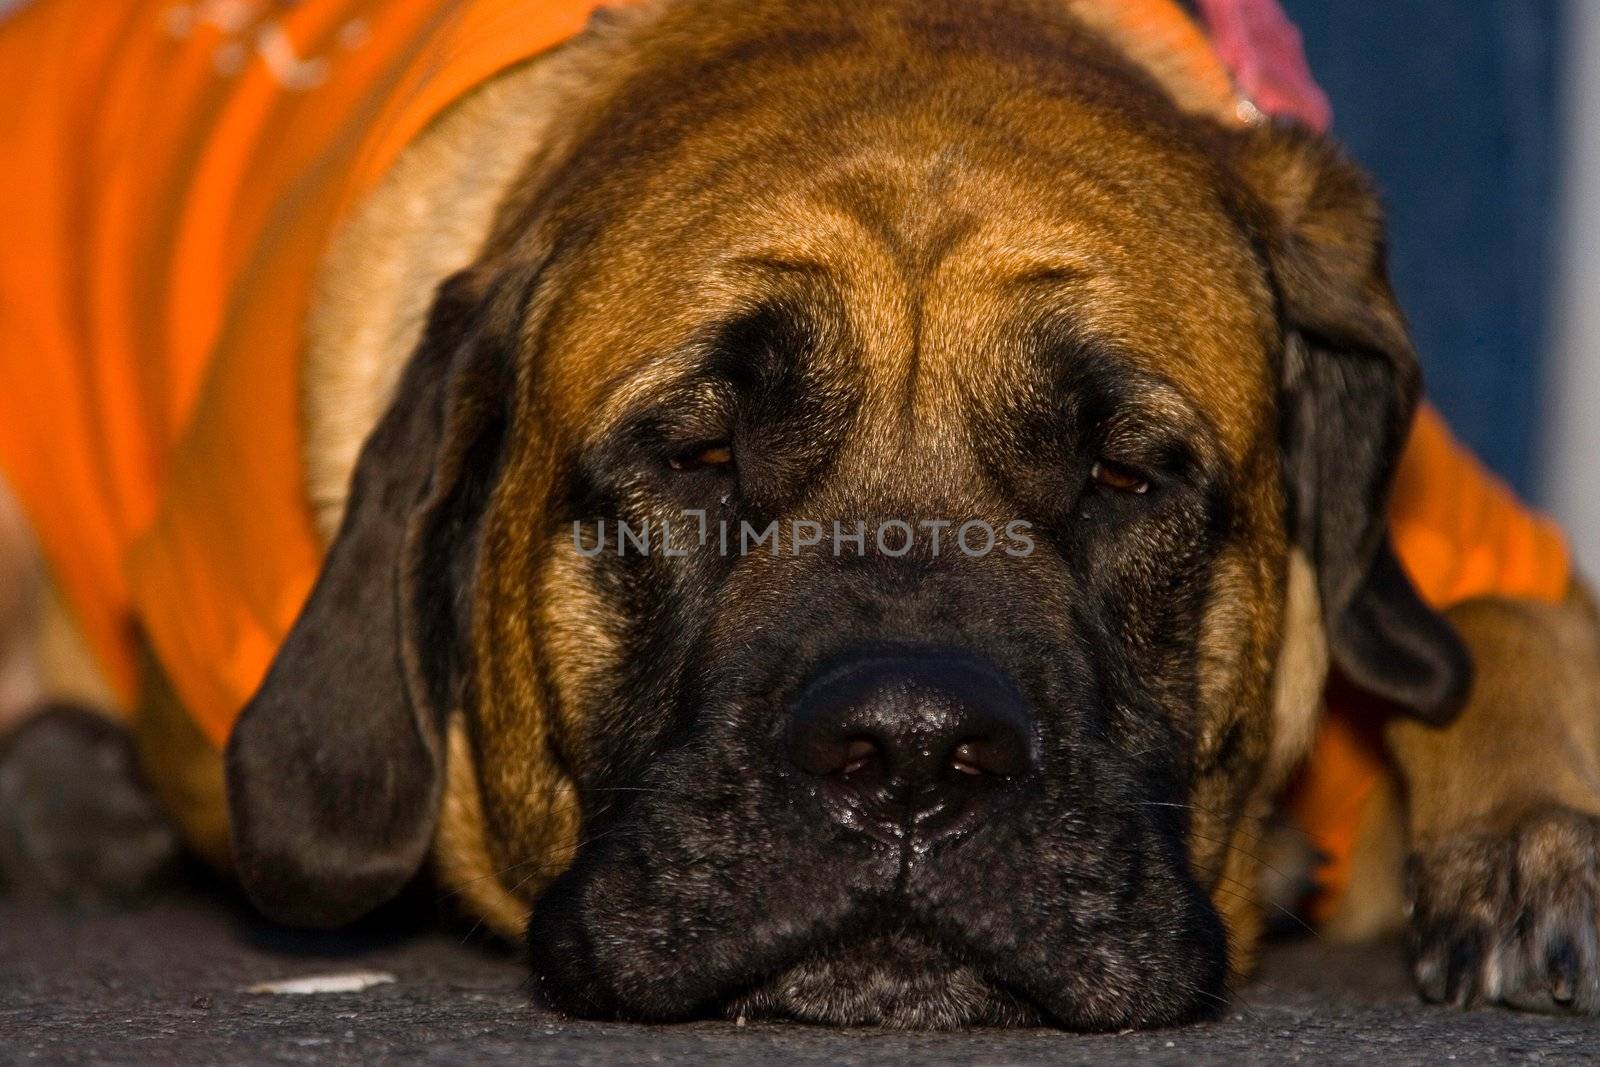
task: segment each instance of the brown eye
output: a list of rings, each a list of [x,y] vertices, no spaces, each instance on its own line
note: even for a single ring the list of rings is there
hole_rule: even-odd
[[[701,446],[673,458],[668,463],[674,471],[687,471],[713,467],[723,467],[731,464],[733,457],[731,445],[724,442],[718,442]]]
[[[1150,488],[1150,482],[1131,469],[1105,460],[1095,462],[1091,472],[1092,479],[1101,486],[1120,492],[1136,494],[1146,494]]]

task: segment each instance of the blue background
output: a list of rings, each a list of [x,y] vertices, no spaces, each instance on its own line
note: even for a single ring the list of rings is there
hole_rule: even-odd
[[[1390,217],[1392,274],[1424,364],[1429,394],[1455,429],[1493,467],[1527,496],[1537,487],[1539,398],[1546,343],[1558,162],[1561,0],[1282,0],[1301,30],[1313,72],[1332,100],[1335,134],[1376,177]]]

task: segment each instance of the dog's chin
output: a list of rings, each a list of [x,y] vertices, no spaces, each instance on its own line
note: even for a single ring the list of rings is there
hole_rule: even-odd
[[[924,939],[908,933],[885,933],[812,954],[729,1002],[726,1009],[729,1018],[798,1021],[817,1024],[915,1030],[950,1030],[983,1027],[1021,1027],[1041,1025],[1046,1021],[1034,1006],[985,980],[979,973]]]

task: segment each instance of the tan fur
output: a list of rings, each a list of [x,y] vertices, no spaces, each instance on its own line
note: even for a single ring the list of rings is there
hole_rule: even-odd
[[[1404,923],[1404,862],[1409,851],[1479,834],[1510,835],[1521,824],[1558,808],[1600,816],[1600,633],[1588,588],[1575,580],[1567,602],[1558,606],[1490,597],[1468,602],[1447,613],[1473,652],[1478,684],[1459,720],[1441,730],[1398,718],[1389,724],[1385,739],[1395,764],[1364,811],[1351,862],[1350,885],[1324,931],[1331,940],[1356,942],[1391,933]]]
[[[1321,933],[1330,941],[1347,943],[1368,941],[1397,932],[1405,921],[1404,867],[1408,846],[1400,784],[1392,775],[1381,780],[1362,812],[1350,864],[1349,887],[1340,899],[1335,911],[1322,926]]]
[[[1447,613],[1474,653],[1478,671],[1475,689],[1464,714],[1450,726],[1439,730],[1397,719],[1385,737],[1407,786],[1409,834],[1418,842],[1474,827],[1504,827],[1538,809],[1556,805],[1591,814],[1600,814],[1600,636],[1582,602],[1588,593],[1576,587],[1566,604],[1552,605],[1488,598],[1468,602]]]
[[[400,156],[391,172],[353,215],[331,244],[318,280],[309,327],[303,379],[304,455],[308,489],[320,534],[330,540],[344,510],[349,480],[362,443],[387,405],[401,369],[418,344],[426,315],[440,282],[475,260],[506,191],[551,118],[552,79],[560,75],[552,56],[485,85],[442,117]]]
[[[1241,835],[1252,839],[1260,829],[1245,824],[1265,811],[1265,800],[1240,797],[1237,766],[1258,763],[1272,735],[1270,704],[1261,691],[1266,675],[1260,661],[1266,659],[1279,623],[1273,609],[1283,598],[1269,580],[1262,580],[1254,562],[1269,555],[1232,551],[1217,561],[1210,604],[1200,638],[1198,674],[1200,679],[1198,721],[1202,724],[1196,778],[1191,801],[1191,857],[1203,880],[1215,882],[1217,903],[1233,910],[1239,890],[1230,873],[1245,861],[1237,854]]]
[[[136,751],[143,776],[165,811],[173,815],[188,846],[217,872],[228,873],[233,868],[222,755],[198,727],[170,685],[155,658],[147,653],[142,660],[143,687],[134,732]]]
[[[1310,751],[1321,712],[1329,664],[1329,655],[1315,571],[1303,550],[1295,549],[1289,555],[1282,644],[1274,671],[1273,726],[1272,743],[1265,776],[1267,788],[1276,791]]]
[[[491,930],[510,939],[519,936],[538,893],[569,863],[576,849],[576,822],[570,785],[559,775],[539,772],[541,768],[555,769],[547,756],[511,760],[519,773],[534,772],[538,777],[501,788],[529,789],[537,796],[552,796],[556,814],[549,820],[527,820],[523,812],[507,813],[518,822],[544,822],[554,835],[523,845],[527,856],[491,842],[484,807],[481,762],[474,751],[466,722],[459,716],[453,719],[447,765],[448,781],[436,839],[435,866],[443,884],[453,890],[470,913],[482,917]],[[573,551],[554,556],[534,600],[540,605],[541,660],[560,666],[551,676],[556,708],[574,710],[587,706],[588,689],[603,686],[607,670],[616,663],[616,638],[608,623],[610,612],[584,577],[585,561]],[[517,733],[532,733],[522,744],[539,744],[537,723],[523,723]],[[582,721],[564,722],[566,737],[582,737]],[[550,801],[534,804],[541,812]]]
[[[542,626],[525,605],[526,587],[513,567],[485,573],[485,610],[478,613],[472,638],[480,669],[475,736],[487,849],[508,891],[528,902],[570,863],[577,844],[579,813],[576,791],[554,749],[562,733],[545,689],[552,669],[550,655],[541,642]],[[485,553],[503,558],[529,557],[528,531],[515,517],[502,511],[500,520],[484,531]]]
[[[1231,972],[1237,979],[1249,975],[1254,968],[1265,923],[1261,897],[1258,888],[1261,878],[1263,829],[1269,808],[1268,800],[1262,799],[1249,803],[1229,839],[1222,865],[1214,880],[1211,892],[1212,900],[1223,920],[1228,936],[1228,959]]]
[[[68,608],[59,588],[52,582],[46,582],[38,624],[38,652],[42,694],[45,700],[70,702],[118,716],[127,716],[128,710],[112,689]]]
[[[531,911],[527,900],[507,888],[505,879],[520,880],[524,872],[503,870],[492,855],[486,836],[482,796],[475,757],[464,718],[458,714],[452,718],[446,767],[447,779],[434,846],[434,869],[442,884],[449,887],[467,913],[479,917],[494,934],[513,941],[521,935]]]
[[[41,699],[42,686],[35,638],[43,578],[37,551],[20,507],[4,478],[0,476],[0,735],[17,722]]]

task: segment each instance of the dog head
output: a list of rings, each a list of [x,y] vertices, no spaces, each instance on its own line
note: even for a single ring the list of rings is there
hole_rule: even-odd
[[[1417,367],[1385,278],[1378,213],[1358,172],[1318,141],[1292,130],[1231,131],[1186,113],[1117,51],[1064,16],[1027,3],[741,4],[676,4],[632,48],[626,68],[509,198],[482,261],[442,288],[425,337],[359,462],[349,509],[309,602],[229,744],[235,844],[247,889],[270,914],[313,924],[349,920],[390,895],[423,864],[437,828],[452,715],[465,727],[453,774],[470,775],[469,835],[501,892],[533,903],[528,944],[548,997],[576,1013],[669,1019],[729,1010],[831,1021],[944,1026],[1035,1021],[1099,1028],[1180,1021],[1219,1004],[1227,973],[1230,851],[1263,793],[1303,749],[1329,652],[1349,677],[1423,716],[1446,716],[1466,684],[1466,656],[1448,626],[1422,606],[1386,546],[1382,506],[1417,394]]]

